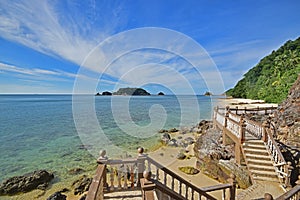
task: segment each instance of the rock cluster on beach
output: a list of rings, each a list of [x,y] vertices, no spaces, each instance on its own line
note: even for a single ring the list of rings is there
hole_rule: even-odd
[[[201,130],[201,134],[199,134],[194,145],[194,152],[197,159],[196,167],[205,174],[221,182],[226,182],[232,172],[237,178],[239,187],[243,188],[247,188],[250,184],[250,178],[247,172],[235,164],[233,160],[234,156],[234,150],[232,145],[223,146],[222,141],[222,135],[221,130],[216,129],[212,127],[212,122],[203,121],[199,123],[199,127],[197,128]]]
[[[55,176],[51,173],[44,170],[38,170],[40,171],[35,171],[32,173],[21,176],[18,176],[10,178],[6,180],[2,183],[0,185],[0,195],[12,195],[17,194],[23,192],[28,192],[32,190],[37,189],[45,190],[47,187],[49,183],[54,177]]]

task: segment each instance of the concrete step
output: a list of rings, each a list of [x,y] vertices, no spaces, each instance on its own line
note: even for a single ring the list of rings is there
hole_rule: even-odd
[[[273,166],[267,165],[263,165],[249,164],[248,166],[251,172],[253,170],[264,171],[275,172],[275,168]]]
[[[265,181],[263,182],[268,181],[279,183],[279,179],[276,177],[277,178],[269,177],[254,177],[252,178],[256,181]]]
[[[276,172],[274,170],[273,172],[271,171],[253,170],[250,170],[254,177],[267,177],[276,178],[278,177]]]
[[[267,151],[265,150],[258,149],[254,149],[244,148],[244,151],[247,155],[247,153],[259,155],[265,155],[265,156],[269,155]]]
[[[273,164],[271,160],[265,160],[251,159],[247,159],[248,166],[249,165],[256,165],[269,166],[273,166]]]
[[[264,145],[264,142],[261,140],[246,140],[244,144],[251,144]]]
[[[246,158],[249,159],[256,160],[254,159],[261,160],[271,161],[271,159],[269,155],[261,155],[249,153],[245,153]]]
[[[248,143],[250,144],[246,143],[243,145],[243,148],[253,149],[257,149],[266,150],[266,149],[265,145],[257,144],[256,144]]]
[[[104,199],[117,200],[121,200],[119,199],[126,200],[142,200],[142,194],[140,190],[124,191],[119,191],[117,190],[109,193],[105,193],[104,198]]]

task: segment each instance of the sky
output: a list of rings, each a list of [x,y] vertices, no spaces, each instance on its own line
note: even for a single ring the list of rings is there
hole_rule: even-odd
[[[0,0],[0,94],[9,93],[90,93],[107,91],[114,91],[121,87],[143,87],[153,94],[160,91],[176,94],[202,94],[206,91],[210,91],[215,94],[219,94],[232,87],[240,80],[247,71],[258,63],[262,58],[278,48],[288,40],[294,40],[300,36],[300,1],[296,0],[278,1],[270,0],[250,1],[186,0],[130,0],[118,1],[114,0],[100,1],[53,0],[49,1],[37,0],[18,1],[14,0]]]

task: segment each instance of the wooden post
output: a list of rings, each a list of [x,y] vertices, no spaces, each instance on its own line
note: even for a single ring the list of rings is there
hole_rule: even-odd
[[[267,130],[269,127],[269,125],[267,121],[264,121],[262,125],[263,127],[263,131],[262,140],[265,142],[267,142],[268,137],[267,134]]]
[[[227,126],[229,115],[230,109],[229,111],[229,106],[227,106],[226,109],[225,115],[224,126],[222,132],[222,141],[223,145],[226,145],[226,130],[225,130]]]
[[[246,126],[244,118],[244,115],[241,115],[240,122],[240,144],[242,145],[244,143],[245,139]]]
[[[142,195],[142,199],[145,200],[152,200],[156,199],[154,197],[154,191],[156,186],[155,185],[151,180],[151,172],[147,171],[145,171],[141,174],[143,174],[143,179],[141,179]]]
[[[240,165],[241,161],[241,155],[240,144],[236,143],[235,143],[235,160],[236,164]]]
[[[97,163],[99,164],[106,164],[108,160],[108,157],[106,155],[106,150],[100,150],[99,154],[99,158],[97,159]],[[105,168],[103,178],[103,187],[106,189],[108,189],[107,176],[106,172],[107,166],[105,165]]]
[[[236,176],[233,174],[231,174],[229,180],[228,178],[228,182],[232,185],[230,188],[230,195],[229,199],[231,200],[235,200],[236,192],[236,185],[237,181],[236,180]]]
[[[141,185],[140,179],[143,178],[143,173],[145,170],[145,163],[146,155],[143,154],[144,150],[141,146],[139,149],[138,147],[138,154],[139,152],[137,160],[138,160],[137,166],[138,168],[138,174],[137,187],[140,187]]]
[[[264,196],[264,200],[273,200],[273,196],[269,193],[265,193]]]
[[[236,115],[238,115],[238,106],[236,106]]]
[[[297,186],[298,185],[299,187],[300,183],[300,174],[298,177],[298,180],[295,182]],[[296,199],[300,199],[300,193],[298,191],[296,198]]]
[[[293,167],[291,162],[287,162],[286,169],[285,168],[287,175],[287,176],[285,180],[285,184],[287,188],[291,188],[290,180],[292,169],[293,171]]]

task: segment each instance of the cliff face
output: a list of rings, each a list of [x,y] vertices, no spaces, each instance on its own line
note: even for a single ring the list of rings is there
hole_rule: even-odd
[[[274,120],[278,129],[278,136],[277,134],[278,139],[282,141],[284,143],[290,146],[296,147],[300,150],[300,75],[298,75],[298,78],[289,91],[287,99],[280,104],[276,113],[275,112],[275,116]]]

